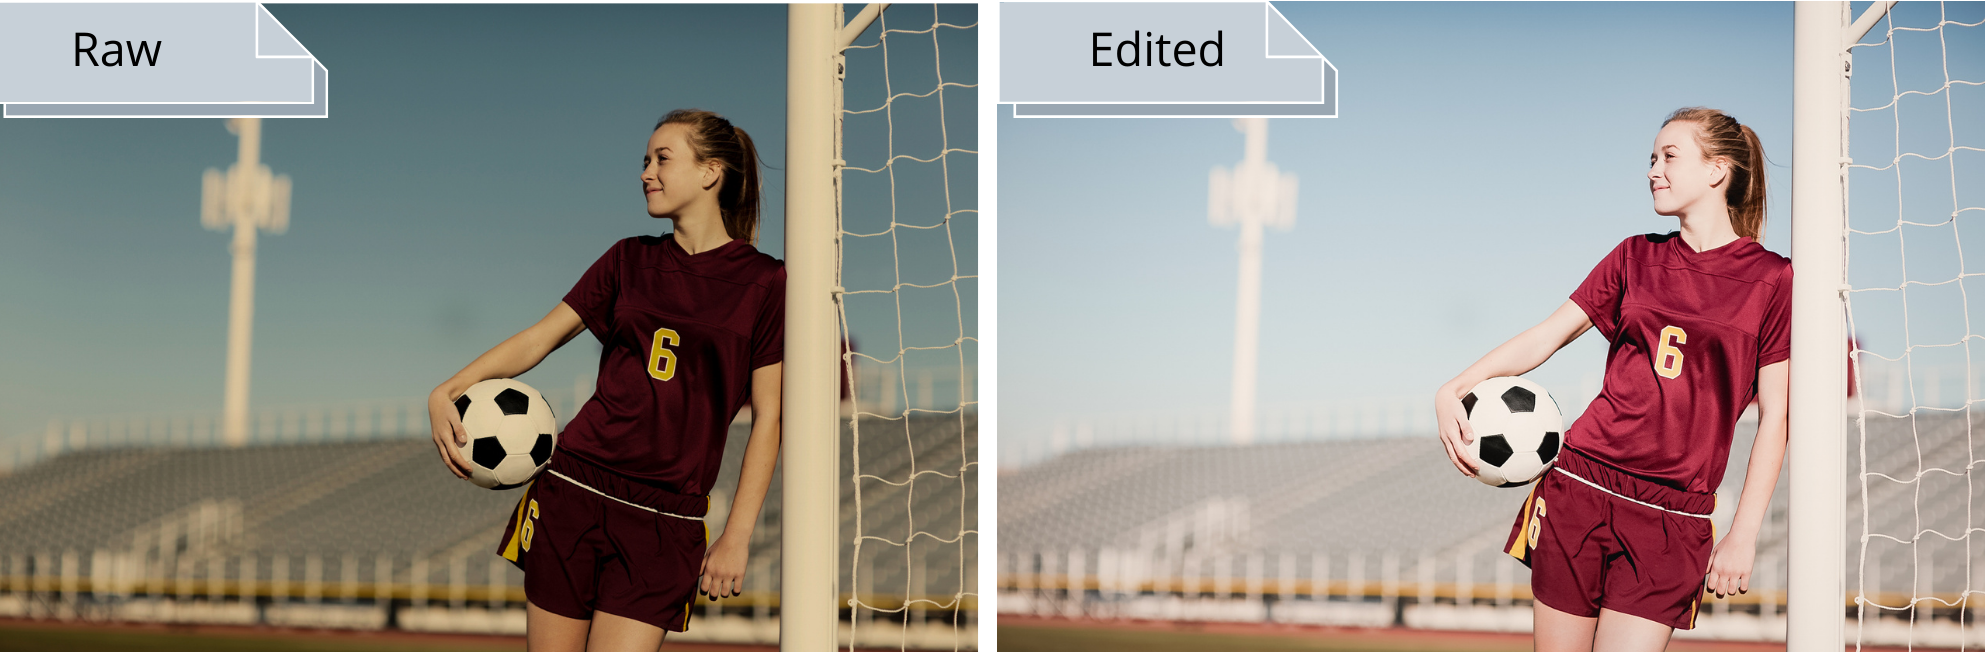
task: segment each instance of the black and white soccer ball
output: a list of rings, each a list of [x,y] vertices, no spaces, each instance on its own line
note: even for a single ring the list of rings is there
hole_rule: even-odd
[[[455,404],[467,434],[467,443],[458,449],[471,468],[470,481],[480,487],[503,490],[520,486],[535,477],[547,464],[556,445],[557,421],[552,409],[539,392],[524,383],[510,379],[492,379],[475,384],[456,400]]]
[[[1502,487],[1522,486],[1538,478],[1548,470],[1560,451],[1563,430],[1563,418],[1558,406],[1546,390],[1534,382],[1519,377],[1495,377],[1477,384],[1462,400],[1474,437],[1468,445],[1468,454],[1481,462],[1476,478],[1485,484]]]

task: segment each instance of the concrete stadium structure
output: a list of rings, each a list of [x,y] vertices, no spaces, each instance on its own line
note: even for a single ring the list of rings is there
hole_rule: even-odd
[[[1076,452],[1003,475],[1000,486],[1000,611],[1074,617],[1256,621],[1528,631],[1529,571],[1501,551],[1526,489],[1493,489],[1454,474],[1433,434],[1243,446],[1102,448]],[[1857,498],[1868,480],[1869,564],[1844,568],[1849,586],[1874,600],[1863,640],[1877,642],[1898,617],[1898,605],[1920,604],[1915,642],[1962,636],[1959,615],[1977,640],[1983,579],[1979,539],[1964,534],[1980,527],[1982,413],[1923,410],[1913,419],[1870,416],[1868,441],[1891,444],[1850,450],[1847,545],[1862,546],[1863,502]],[[1784,640],[1787,486],[1784,471],[1759,539],[1754,590],[1728,600],[1705,599],[1699,631],[1679,635]],[[1749,418],[1739,424],[1714,520],[1720,533],[1728,531],[1757,423]],[[1868,474],[1858,473],[1859,456],[1867,456]],[[1965,608],[1954,608],[1968,591],[1975,593]]]
[[[115,447],[64,453],[0,477],[0,587],[0,616],[293,625],[450,631],[522,632],[522,573],[493,554],[520,492],[483,490],[456,479],[443,468],[423,433],[330,443],[263,444],[244,447]],[[867,604],[906,609],[893,620],[862,614],[863,639],[942,648],[973,644],[972,627],[951,628],[952,619],[968,625],[976,605],[975,566],[977,509],[977,427],[972,415],[940,414],[893,420],[863,418],[862,509],[858,511],[852,482],[841,483],[842,559],[851,559],[857,513],[865,516],[864,533],[913,545],[908,548],[868,540],[854,587],[847,567],[839,573],[844,600],[858,592]],[[687,640],[776,641],[783,491],[777,473],[753,536],[746,595],[701,605]],[[712,540],[721,533],[750,428],[734,423],[708,521]],[[855,462],[845,419],[840,464],[846,475]],[[912,476],[913,449],[920,469],[941,471]]]

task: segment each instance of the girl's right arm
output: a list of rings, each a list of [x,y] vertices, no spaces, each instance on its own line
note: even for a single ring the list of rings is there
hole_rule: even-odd
[[[1439,436],[1452,463],[1465,477],[1475,477],[1477,471],[1468,463],[1467,444],[1473,438],[1461,400],[1475,385],[1489,378],[1521,375],[1539,366],[1558,350],[1578,337],[1593,325],[1583,309],[1569,299],[1544,321],[1498,346],[1440,388],[1435,398]]]
[[[433,440],[446,466],[461,479],[469,477],[469,465],[460,455],[459,447],[467,443],[467,435],[453,402],[475,383],[494,378],[512,378],[534,367],[552,352],[586,329],[575,311],[562,302],[539,322],[490,349],[432,391],[428,399]]]

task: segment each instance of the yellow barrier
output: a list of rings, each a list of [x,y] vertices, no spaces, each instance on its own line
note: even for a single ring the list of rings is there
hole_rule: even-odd
[[[200,597],[212,595],[210,580],[203,578],[181,578],[176,581],[167,578],[154,577],[134,580],[122,587],[112,584],[104,592],[123,592],[133,595],[154,595]],[[11,592],[62,593],[58,577],[50,575],[0,575],[0,586]],[[382,597],[398,600],[412,600],[415,584],[402,582],[382,583],[359,583],[350,597],[367,601]],[[277,598],[273,581],[223,580],[220,587],[221,597],[238,599],[244,597]],[[946,605],[956,598],[952,595],[919,595],[907,600],[899,595],[864,595],[862,603],[887,611],[901,609],[913,599]],[[780,594],[776,591],[749,591],[736,596],[718,599],[718,604],[732,607],[780,606]],[[488,584],[467,584],[462,586],[467,603],[488,603],[494,595]],[[334,603],[348,598],[337,580],[321,582],[318,597],[321,602]],[[448,604],[451,585],[444,583],[426,584],[426,601],[431,604]],[[522,586],[504,586],[500,598],[506,603],[523,603],[526,598]],[[90,577],[73,577],[75,593],[91,593],[96,590]],[[960,596],[958,610],[977,611],[977,596]],[[291,581],[284,596],[303,597],[303,581]],[[947,612],[953,608],[923,604],[922,609],[932,612]],[[842,593],[836,603],[845,607],[854,594]]]

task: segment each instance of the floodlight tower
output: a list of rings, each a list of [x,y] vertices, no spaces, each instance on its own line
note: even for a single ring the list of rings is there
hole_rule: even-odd
[[[1261,248],[1265,226],[1288,230],[1294,223],[1297,183],[1295,174],[1282,174],[1266,157],[1268,121],[1264,118],[1242,118],[1234,120],[1234,127],[1245,136],[1245,156],[1232,170],[1216,166],[1210,172],[1209,220],[1213,226],[1239,225],[1239,265],[1230,421],[1230,430],[1235,444],[1250,444],[1254,436],[1261,279]]]
[[[225,172],[210,167],[204,174],[201,223],[206,229],[220,231],[234,228],[230,249],[233,261],[222,428],[223,440],[230,447],[245,445],[247,439],[250,356],[252,337],[256,233],[259,228],[279,235],[287,230],[291,184],[287,175],[273,176],[269,168],[259,162],[260,118],[234,118],[226,121],[227,129],[238,136],[238,161]]]

